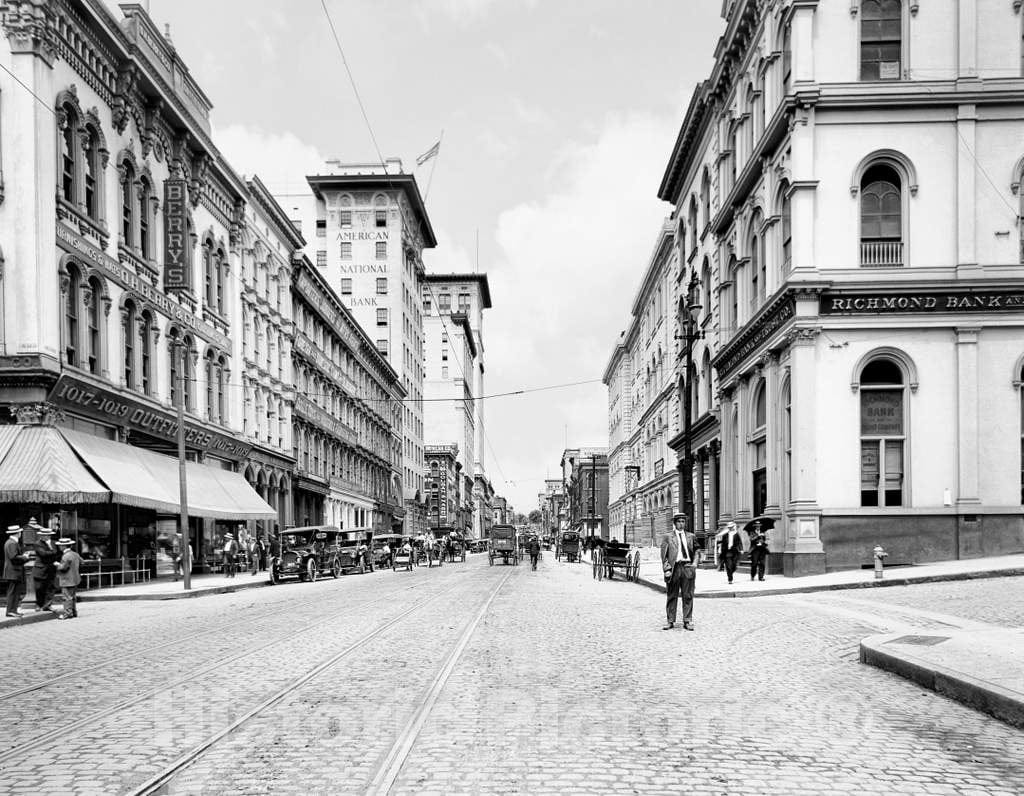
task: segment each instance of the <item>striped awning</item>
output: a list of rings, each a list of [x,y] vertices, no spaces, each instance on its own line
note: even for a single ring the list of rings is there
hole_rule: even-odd
[[[84,465],[57,428],[49,426],[17,425],[0,427],[0,502],[13,503],[36,503],[61,505],[110,502],[110,491]]]

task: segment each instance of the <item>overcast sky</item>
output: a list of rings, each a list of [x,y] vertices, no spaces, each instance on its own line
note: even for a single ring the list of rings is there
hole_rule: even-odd
[[[479,269],[488,274],[494,307],[486,313],[483,331],[488,394],[601,378],[619,332],[628,324],[630,306],[668,206],[655,195],[694,85],[707,75],[722,24],[717,0],[326,0],[382,155],[401,157],[407,172],[445,130],[439,158],[416,172],[426,203],[440,245],[424,256],[429,271],[473,271],[479,230]],[[170,23],[172,41],[213,103],[214,141],[239,173],[259,175],[276,193],[307,190],[305,179],[328,156],[361,163],[378,159],[318,0],[150,0],[151,14],[159,26]],[[607,443],[607,391],[601,383],[487,401],[487,469],[496,489],[524,513],[534,508],[545,477],[556,477],[563,448]]]

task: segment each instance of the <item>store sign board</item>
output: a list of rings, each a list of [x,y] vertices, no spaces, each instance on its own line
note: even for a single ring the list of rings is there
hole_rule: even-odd
[[[167,411],[153,407],[121,392],[101,387],[68,374],[63,374],[49,394],[48,401],[58,406],[103,422],[111,423],[144,434],[171,442],[176,442],[178,429],[177,417]],[[251,444],[231,436],[213,431],[203,426],[186,420],[184,432],[186,447],[237,460],[245,458],[252,449]]]
[[[187,327],[205,340],[225,350],[231,350],[231,343],[228,337],[208,324],[189,310],[159,290],[146,280],[139,277],[133,270],[110,257],[85,239],[58,222],[56,229],[57,242],[63,249],[80,257],[99,270],[101,274],[123,288],[135,292],[169,318]]]
[[[164,288],[167,292],[178,291],[190,291],[192,287],[191,271],[188,260],[189,235],[187,226],[188,217],[187,185],[184,179],[169,178],[164,181],[164,211],[165,245]]]
[[[1024,312],[1024,289],[995,289],[974,291],[939,291],[872,293],[850,293],[824,292],[820,299],[820,313],[824,315],[835,314],[954,313]]]

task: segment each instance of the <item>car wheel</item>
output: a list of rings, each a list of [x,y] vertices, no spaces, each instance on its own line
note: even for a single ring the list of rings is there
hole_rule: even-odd
[[[318,577],[318,570],[315,562],[312,558],[308,560],[306,569],[307,575],[307,580],[310,582],[315,582]]]
[[[340,564],[336,558],[332,560],[330,572],[332,577],[336,579],[342,574]]]

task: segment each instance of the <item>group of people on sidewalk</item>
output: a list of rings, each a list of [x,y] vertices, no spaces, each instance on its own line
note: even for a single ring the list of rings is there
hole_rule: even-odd
[[[686,515],[677,512],[673,517],[673,529],[662,541],[660,548],[662,566],[667,595],[665,631],[675,627],[678,611],[678,603],[682,601],[682,624],[684,629],[694,631],[693,606],[696,572],[704,553],[694,533],[688,529]],[[743,549],[740,533],[735,523],[730,522],[717,540],[720,568],[724,569],[728,578],[728,583],[732,583]],[[764,581],[766,563],[769,551],[766,534],[758,528],[750,539],[750,579]]]
[[[61,591],[63,606],[58,619],[68,619],[77,617],[77,590],[80,578],[81,557],[74,549],[74,540],[62,537],[54,542],[55,531],[38,525],[33,517],[26,527],[34,531],[37,540],[33,548],[26,550],[22,542],[23,527],[18,525],[8,526],[5,544],[2,576],[6,584],[6,617],[20,618],[25,615],[19,608],[25,595],[26,567],[30,567],[35,589],[36,611],[50,610],[58,587]]]

